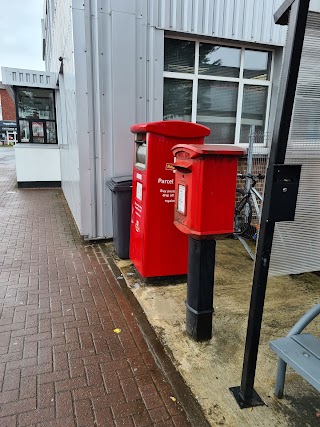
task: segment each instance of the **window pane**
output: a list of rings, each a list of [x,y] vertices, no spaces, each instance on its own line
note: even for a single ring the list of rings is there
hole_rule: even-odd
[[[44,119],[55,120],[54,105],[54,100],[53,91],[41,89],[33,89],[18,89],[18,112],[20,118],[39,119]]]
[[[194,73],[195,51],[195,42],[180,40],[165,38],[165,50],[164,67],[164,71],[174,72],[181,73]]]
[[[164,80],[164,120],[171,120],[175,119],[178,120],[191,121],[192,103],[192,88],[193,82],[188,80],[172,79],[168,78]]]
[[[19,138],[22,143],[29,143],[30,141],[30,137],[29,122],[25,120],[21,120],[19,121],[20,133],[20,138]]]
[[[270,76],[271,52],[266,52],[250,50],[245,50],[244,69],[243,77],[247,79],[269,80]]]
[[[55,122],[46,122],[47,139],[47,143],[51,143],[53,144],[57,143],[56,138],[56,133]]]
[[[240,63],[240,59],[241,49],[235,48],[225,47],[209,44],[204,43],[200,43],[199,71],[199,74],[213,75],[217,76],[232,77],[239,77]]]
[[[242,115],[241,122],[241,128],[240,143],[248,143],[248,140],[250,132],[256,135],[259,143],[263,142],[262,134],[264,133],[266,110],[268,90],[268,87],[262,86],[245,85],[243,95]]]
[[[229,82],[207,81],[199,80],[198,89],[198,99],[197,122],[209,127],[211,130],[211,135],[205,139],[207,143],[211,143],[230,144],[234,143],[235,133],[238,90],[238,83]]]
[[[43,123],[41,122],[32,122],[32,130],[33,142],[36,143],[44,143],[44,134]]]

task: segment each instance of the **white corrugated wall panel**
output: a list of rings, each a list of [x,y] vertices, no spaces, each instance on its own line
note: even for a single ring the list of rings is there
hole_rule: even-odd
[[[320,69],[319,65],[320,51],[320,14],[309,13],[296,94],[286,159],[286,163],[302,164],[302,170],[295,218],[294,222],[279,223],[276,229],[271,258],[270,275],[289,274],[295,274],[320,270],[320,140]]]
[[[59,69],[60,64],[58,59],[62,52],[66,51],[66,45],[70,30],[72,30],[72,0],[59,1],[55,0],[49,0],[48,5],[48,10],[50,21],[50,30],[49,32],[50,36],[46,43],[46,70],[57,72]]]
[[[55,0],[49,0],[48,9],[48,23],[50,26],[46,32],[46,70],[54,72],[58,72],[61,64],[58,57],[63,57],[64,71],[63,78],[59,77],[60,91],[64,93],[57,95],[57,112],[59,124],[58,136],[60,151],[62,186],[63,191],[74,218],[81,233],[82,231],[81,211],[80,184],[78,142],[77,135],[78,127],[76,113],[76,76],[74,57],[73,23],[72,10],[72,0],[67,0],[62,2]]]
[[[130,126],[137,122],[149,121],[162,119],[163,101],[163,54],[164,32],[149,24],[158,15],[154,9],[154,2],[142,0],[137,0],[135,4],[135,13],[132,13],[132,0],[123,1],[118,4],[111,2],[107,3],[100,0],[95,0],[91,3],[94,7],[91,12],[91,21],[93,37],[90,42],[91,55],[93,59],[91,66],[87,63],[87,77],[82,86],[92,92],[94,113],[92,119],[95,129],[94,140],[96,144],[95,164],[98,183],[95,188],[97,200],[97,215],[98,237],[112,237],[111,206],[110,192],[105,182],[113,176],[132,174],[132,162],[134,147]],[[85,173],[86,165],[82,162],[80,154],[80,164],[81,174]],[[83,114],[88,115],[86,107],[82,107]],[[92,193],[92,188],[87,187],[88,194]],[[90,88],[90,81],[94,83],[94,89]],[[91,158],[92,154],[90,151],[86,157]],[[90,136],[90,146],[94,143]],[[89,125],[89,135],[91,130]]]
[[[74,25],[76,77],[77,109],[77,119],[78,125],[77,136],[79,152],[81,208],[84,235],[88,238],[109,237],[102,234],[102,223],[101,206],[103,202],[101,195],[101,189],[103,185],[101,177],[101,147],[99,143],[101,135],[101,103],[102,97],[101,82],[104,73],[99,73],[101,53],[100,54],[99,22],[97,15],[98,3],[85,1],[83,9],[74,9],[73,13]]]
[[[204,9],[204,33],[207,34],[213,33],[213,25],[214,19],[213,21],[214,13],[214,4],[213,2],[209,0],[205,0]]]
[[[123,147],[124,139],[115,134],[115,138],[119,143],[113,146],[108,135],[114,136],[114,129],[112,129],[112,120],[119,121],[119,108],[115,107],[114,100],[119,101],[113,95],[117,81],[111,83],[113,70],[120,69],[117,79],[124,69],[128,70],[127,65],[120,68],[119,62],[127,60],[119,43],[115,49],[113,41],[123,39],[118,34],[118,24],[114,18],[131,16],[134,9],[131,3],[125,0],[116,2],[112,0],[109,5],[110,13],[103,12],[104,0],[96,0],[91,2],[91,28],[92,34],[91,49],[92,62],[88,78],[91,84],[93,107],[93,116],[94,132],[91,144],[94,149],[92,153],[94,162],[95,172],[94,184],[95,188],[96,222],[96,228],[95,232],[97,237],[112,237],[112,213],[110,192],[106,185],[107,180],[113,170],[113,157],[116,151]],[[123,86],[131,87],[128,79],[122,82]],[[115,65],[115,55],[119,63]],[[116,34],[115,38],[112,37],[113,30]],[[127,110],[131,107],[125,103]],[[125,23],[128,32],[132,33]],[[125,108],[121,111],[125,114]]]
[[[60,145],[61,168],[62,180],[62,187],[72,213],[80,230],[82,230],[81,218],[80,193],[79,180],[80,182],[79,167],[79,160],[77,134],[76,101],[75,72],[75,68],[73,52],[73,44],[72,29],[70,28],[68,35],[64,53],[64,67],[63,80],[59,83],[65,87],[60,87],[60,91],[64,90],[65,98],[65,124],[66,128],[63,127],[62,131],[66,139],[66,144]]]
[[[151,24],[165,30],[216,37],[225,39],[283,46],[285,41],[286,28],[274,24],[273,18],[273,14],[284,0],[153,0],[154,5],[153,16]]]
[[[305,272],[320,271],[320,211],[320,159],[309,159],[299,158],[299,159],[287,161],[289,163],[303,164],[296,210],[295,222],[279,223],[276,228],[271,257],[270,270],[269,275],[299,274]]]
[[[113,135],[114,141],[113,159],[114,165],[114,171],[116,175],[126,175],[132,167],[133,150],[132,135],[130,132],[130,126],[136,121],[136,43],[135,39],[136,33],[136,20],[134,14],[112,11],[112,28],[113,32],[112,37],[112,77],[113,121],[114,131]],[[129,39],[126,33],[121,31],[125,27],[130,35]]]
[[[146,63],[145,59],[147,54],[147,46],[145,42],[147,38],[148,27],[142,22],[137,22],[136,35],[136,55],[137,59],[136,64],[136,118],[137,122],[142,122],[146,120],[147,112],[147,105],[146,101],[147,93],[147,72]]]

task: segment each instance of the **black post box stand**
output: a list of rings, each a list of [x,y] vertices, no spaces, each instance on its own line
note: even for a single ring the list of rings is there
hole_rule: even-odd
[[[188,335],[196,341],[205,341],[212,339],[212,326],[213,304],[214,272],[215,260],[216,240],[198,240],[189,235],[188,240],[188,272],[187,289],[186,312],[186,330]]]

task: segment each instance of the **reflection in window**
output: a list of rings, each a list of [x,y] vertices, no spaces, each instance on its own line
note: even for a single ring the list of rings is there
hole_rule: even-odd
[[[241,49],[235,48],[225,47],[209,44],[204,43],[200,43],[199,58],[199,74],[213,75],[217,76],[232,77],[239,77],[240,65],[240,59]]]
[[[42,89],[35,89],[18,89],[18,113],[20,118],[36,119],[40,119],[55,120],[54,103],[53,91]]]
[[[234,143],[236,122],[236,117],[238,93],[238,83],[232,82],[209,81],[199,80],[198,89],[198,97],[197,122],[203,124],[211,129],[211,135],[205,139],[207,143],[218,143],[229,144]]]
[[[266,117],[268,97],[271,87],[270,74],[272,59],[272,53],[267,51],[255,50],[237,46],[224,46],[205,42],[165,38],[164,73],[164,102],[163,107],[165,120],[176,119],[198,122],[211,128],[211,134],[205,141],[209,143],[248,143],[249,132],[254,132],[256,143],[266,143],[264,133],[267,129],[267,121]]]
[[[171,39],[165,38],[165,50],[164,67],[164,71],[174,72],[181,73],[194,73],[195,51],[195,43],[190,41]]]
[[[19,121],[20,135],[20,142],[22,142],[26,143],[30,142],[30,133],[29,122],[26,120],[21,120]]]
[[[44,143],[44,135],[43,122],[32,122],[32,138],[34,143]]]
[[[164,120],[178,120],[191,121],[192,101],[192,81],[187,80],[173,79],[164,79],[164,97],[163,95],[164,103]]]
[[[47,141],[47,143],[53,144],[51,143],[56,143],[56,131],[55,122],[46,122]]]
[[[16,101],[18,109],[19,135],[18,141],[22,143],[25,142],[41,144],[51,143],[57,143],[55,113],[54,94],[54,90],[34,88],[16,88]]]
[[[270,52],[266,52],[250,50],[245,50],[244,66],[243,77],[247,79],[269,80],[270,76],[270,72],[271,54]]]
[[[264,86],[245,85],[243,93],[243,102],[242,109],[241,126],[240,143],[248,143],[250,133],[253,134],[260,134],[260,135],[264,132],[266,113],[267,98],[268,92],[268,88]]]

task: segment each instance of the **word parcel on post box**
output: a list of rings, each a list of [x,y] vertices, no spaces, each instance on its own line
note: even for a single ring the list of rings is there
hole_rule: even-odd
[[[179,232],[173,223],[174,213],[175,190],[172,146],[179,144],[203,144],[205,136],[209,135],[210,130],[204,126],[188,122],[174,121],[157,122],[132,125],[131,130],[135,135],[135,154],[133,170],[132,204],[130,238],[130,258],[141,276],[146,277],[168,276],[186,274],[188,262],[188,241],[186,236]]]
[[[172,148],[175,158],[174,166],[176,170],[175,181],[175,206],[174,223],[179,230],[196,238],[218,237],[232,234],[234,230],[234,214],[238,157],[245,154],[245,150],[236,146],[226,145],[191,145],[179,144]]]

